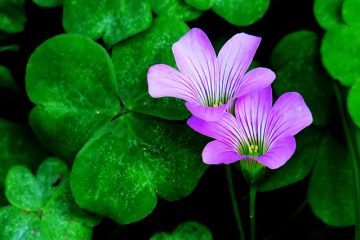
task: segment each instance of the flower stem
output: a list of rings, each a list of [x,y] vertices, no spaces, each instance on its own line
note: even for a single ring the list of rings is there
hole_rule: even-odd
[[[239,210],[236,198],[234,186],[231,171],[231,169],[230,165],[226,165],[226,172],[228,187],[230,194],[233,210],[237,224],[240,237],[240,240],[245,240],[245,236],[241,219],[239,212]]]
[[[360,239],[360,184],[359,161],[356,156],[356,144],[352,138],[350,128],[344,110],[344,105],[342,96],[339,87],[337,83],[333,82],[333,86],[335,93],[336,98],[342,124],[346,140],[347,146],[351,156],[354,181],[354,185],[355,189],[354,188],[355,214],[355,222],[356,226],[355,233],[355,238],[356,240]]]
[[[257,191],[255,186],[250,186],[250,224],[251,240],[255,240],[256,239],[256,235],[255,218],[255,207],[256,195]]]

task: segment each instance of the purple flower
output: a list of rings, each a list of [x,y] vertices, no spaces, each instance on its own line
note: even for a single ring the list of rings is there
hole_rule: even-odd
[[[235,117],[229,113],[224,113],[220,120],[209,122],[193,117],[188,120],[188,125],[196,131],[213,138],[216,139],[206,145],[202,153],[203,161],[208,164],[232,163],[241,160],[254,160],[272,169],[278,168],[285,164],[294,153],[296,146],[294,135],[312,123],[312,116],[310,111],[300,94],[293,92],[285,93],[272,105],[272,93],[271,86],[267,88],[253,92],[237,99],[235,106]]]
[[[251,62],[260,43],[261,38],[253,36],[243,33],[237,34],[228,41],[224,45],[217,56],[206,34],[201,29],[193,28],[177,42],[173,45],[172,49],[179,71],[167,65],[161,64],[155,65],[150,68],[147,75],[149,91],[150,95],[155,98],[164,97],[174,97],[182,99],[186,101],[186,106],[193,115],[199,118],[209,121],[213,121],[219,119],[224,112],[229,108],[235,98],[242,96],[257,89],[261,89],[270,85],[275,78],[275,74],[269,69],[258,67],[246,73]]]

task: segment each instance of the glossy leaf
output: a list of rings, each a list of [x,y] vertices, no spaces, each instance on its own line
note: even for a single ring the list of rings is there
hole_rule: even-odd
[[[196,9],[201,10],[199,11],[204,11],[210,9],[213,5],[215,1],[216,0],[185,0],[186,3],[190,5]]]
[[[302,180],[307,176],[312,168],[314,160],[317,158],[318,148],[319,148],[320,134],[315,129],[310,127],[304,130],[296,136],[296,145],[297,145],[295,153],[291,159],[282,167],[276,170],[268,171],[263,180],[258,184],[257,189],[262,192],[269,191],[284,187]]]
[[[322,28],[326,29],[330,29],[338,26],[339,25],[343,24],[342,16],[341,15],[341,11],[344,0],[315,0],[314,3],[314,12],[316,19]]]
[[[90,137],[97,127],[101,126],[112,119],[120,110],[119,102],[116,96],[115,81],[115,76],[112,63],[105,49],[88,38],[78,35],[59,35],[48,40],[38,47],[32,55],[27,65],[26,82],[26,88],[31,101],[37,105],[32,111],[30,117],[30,123],[42,142],[52,151],[68,160],[72,160],[75,155]]]
[[[127,109],[167,119],[176,120],[181,120],[189,117],[189,113],[186,109],[182,100],[171,98],[165,98],[155,99],[149,96],[146,75],[149,67],[158,63],[162,63],[175,66],[175,61],[171,49],[172,44],[188,31],[188,27],[182,22],[164,17],[155,20],[152,27],[148,30],[125,42],[115,46],[112,53],[112,57],[118,82],[119,95]]]
[[[215,0],[212,10],[216,13],[230,23],[239,26],[245,26],[253,24],[264,16],[270,4],[270,0]]]
[[[360,8],[360,1],[356,0],[345,0],[343,1],[342,10],[342,16],[347,25],[348,25],[355,28],[360,28],[360,18],[359,11],[358,11]]]
[[[355,124],[359,127],[360,127],[360,113],[359,109],[360,103],[360,78],[352,87],[349,92],[349,94],[347,100],[347,106],[350,116]]]
[[[9,122],[0,118],[0,187],[1,189],[4,184],[5,177],[7,173],[11,166],[18,164],[25,165],[31,169],[35,169],[41,160],[46,157],[46,152],[37,140],[28,126],[23,125]]]
[[[334,226],[347,226],[355,224],[355,215],[354,211],[355,207],[354,196],[354,187],[351,163],[344,146],[339,143],[336,139],[330,136],[326,136],[321,142],[318,156],[313,173],[312,174],[308,191],[308,201],[315,215],[321,219],[326,224]],[[340,187],[333,187],[335,186],[342,186]]]
[[[78,154],[72,170],[71,181],[72,190],[77,203],[82,207],[96,213],[107,216],[122,224],[138,221],[148,215],[156,205],[157,199],[156,195],[164,199],[172,201],[180,199],[190,194],[197,184],[206,167],[201,160],[201,151],[204,141],[196,134],[191,131],[185,124],[161,120],[132,113],[128,113],[113,121],[101,130],[97,132]]]
[[[356,81],[360,78],[360,58],[358,57],[360,54],[360,28],[356,29],[343,25],[336,28],[327,31],[323,39],[321,47],[322,62],[329,73],[333,78],[339,80],[341,84],[346,86],[350,86]]]
[[[68,177],[69,172],[66,165],[58,159],[49,158],[41,165],[35,178],[28,169],[22,166],[16,166],[11,169],[6,179],[6,195],[13,206],[4,207],[0,209],[0,239],[27,239],[52,240],[91,239],[92,232],[91,228],[98,223],[98,219],[89,215],[81,210],[74,204],[70,191]],[[29,191],[28,187],[34,191]]]
[[[304,98],[312,113],[315,125],[323,126],[329,122],[331,113],[333,108],[329,102],[331,102],[333,96],[329,77],[323,74],[323,72],[320,60],[320,55],[318,51],[319,45],[319,38],[316,33],[308,31],[299,31],[290,34],[283,38],[277,45],[273,51],[271,57],[271,64],[276,74],[276,81],[274,81],[274,90],[279,95],[286,92],[295,91],[300,93]]]
[[[33,2],[42,7],[54,7],[62,5],[65,0],[33,0]]]
[[[18,33],[23,31],[26,20],[24,5],[24,0],[14,1],[13,1],[4,0],[0,1],[0,34],[3,30],[6,34],[11,34]]]
[[[190,221],[181,224],[171,233],[162,232],[154,234],[150,239],[151,240],[186,240],[212,240],[213,238],[211,233],[207,227],[197,222]]]
[[[149,0],[152,9],[157,15],[161,16],[165,16],[179,20],[188,21],[193,20],[197,18],[201,15],[201,12],[192,7],[181,0]]]
[[[138,33],[146,29],[150,26],[152,19],[151,9],[147,0],[127,1],[129,0],[99,0],[95,1],[81,0],[70,0],[64,2],[64,9],[63,24],[66,31],[72,33],[82,34],[93,39],[103,38],[105,43],[109,46]]]

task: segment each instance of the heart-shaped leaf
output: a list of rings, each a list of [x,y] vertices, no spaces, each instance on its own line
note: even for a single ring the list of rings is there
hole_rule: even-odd
[[[151,9],[148,0],[139,0],[135,1],[121,0],[99,0],[95,1],[81,0],[32,0],[37,4],[44,7],[54,7],[62,4],[64,5],[63,16],[63,26],[67,32],[85,35],[93,39],[103,38],[103,39],[107,46],[111,46],[120,41],[138,33],[146,29],[150,26],[152,19]]]
[[[99,219],[89,215],[78,208],[73,201],[70,191],[68,177],[69,172],[66,165],[58,159],[48,158],[39,168],[36,178],[32,175],[28,169],[22,166],[16,166],[11,169],[6,179],[6,194],[9,201],[15,206],[8,206],[0,209],[0,239],[31,239],[50,240],[91,239],[92,232],[90,228],[97,224]],[[28,186],[32,191],[26,190]]]
[[[346,86],[350,86],[356,81],[360,78],[360,58],[358,57],[360,54],[360,28],[351,28],[345,25],[341,25],[326,32],[322,42],[321,49],[322,62],[329,73],[333,78],[339,80],[341,84]]]
[[[79,153],[74,164],[71,177],[71,185],[75,199],[80,206],[102,215],[109,216],[120,223],[130,223],[142,219],[151,212],[156,205],[157,199],[156,194],[162,198],[171,201],[180,199],[190,194],[194,189],[206,166],[201,162],[200,154],[204,141],[183,124],[161,120],[132,113],[128,113],[118,118],[96,133],[92,138],[82,149]]]
[[[182,100],[171,98],[165,98],[155,99],[149,96],[146,75],[150,66],[158,63],[162,63],[175,66],[174,58],[171,49],[172,44],[188,31],[188,27],[182,22],[164,17],[155,20],[152,27],[147,31],[132,38],[125,42],[115,46],[112,53],[112,57],[118,82],[119,95],[127,109],[167,119],[176,120],[181,120],[189,117],[189,113],[186,109]]]
[[[215,0],[213,7],[214,12],[216,13],[230,23],[239,26],[245,26],[250,25],[262,18],[266,12],[270,4],[270,0]]]
[[[48,40],[35,50],[28,63],[26,77],[26,88],[31,101],[38,105],[30,114],[30,123],[42,142],[59,156],[72,160],[75,155],[86,142],[97,127],[102,125],[109,121],[121,111],[116,94],[115,76],[111,60],[104,48],[85,37],[78,35],[60,35]]]
[[[322,126],[327,124],[330,118],[330,114],[332,110],[332,105],[328,103],[331,102],[333,94],[329,83],[330,79],[322,73],[320,58],[320,55],[318,51],[319,45],[319,39],[316,33],[308,31],[299,31],[290,34],[283,38],[277,45],[273,51],[271,57],[271,64],[276,73],[276,80],[274,83],[274,90],[279,95],[286,92],[293,91],[299,92],[303,96],[313,115],[314,123],[316,125]]]
[[[334,137],[328,136],[323,138],[320,145],[314,170],[312,174],[308,191],[308,201],[315,215],[321,219],[326,224],[334,226],[346,226],[355,224],[355,210],[354,193],[353,174],[350,160],[343,145],[341,145]]]
[[[0,35],[2,31],[3,32],[7,34],[11,34],[18,33],[23,31],[26,20],[24,5],[24,0],[7,0],[3,1],[0,1]]]
[[[186,3],[195,8],[201,11],[204,11],[210,9],[213,5],[215,1],[216,0],[185,0]]]
[[[360,127],[360,113],[359,109],[360,103],[360,78],[352,87],[349,92],[349,94],[347,100],[347,105],[348,111],[354,123],[359,127]]]
[[[172,233],[160,232],[155,234],[149,239],[152,240],[180,240],[184,239],[189,240],[211,240],[213,239],[211,233],[206,226],[197,222],[196,222],[191,221],[180,224]]]
[[[314,160],[316,159],[319,147],[320,135],[315,129],[310,127],[304,130],[296,136],[296,143],[297,147],[294,155],[284,166],[276,170],[272,170],[267,173],[262,181],[258,183],[257,189],[262,192],[269,191],[284,187],[297,182],[301,180],[307,176],[312,168]]]
[[[314,5],[314,12],[316,19],[322,28],[326,29],[330,29],[338,26],[339,25],[343,24],[342,16],[341,15],[341,11],[344,0],[315,0]]]
[[[176,19],[180,20],[187,21],[193,20],[197,18],[201,15],[201,12],[197,10],[189,5],[188,5],[182,0],[149,0],[152,9],[157,15],[161,16],[165,16]]]

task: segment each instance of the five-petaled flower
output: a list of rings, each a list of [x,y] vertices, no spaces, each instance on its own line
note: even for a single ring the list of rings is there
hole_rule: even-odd
[[[259,67],[245,73],[252,61],[256,51],[260,43],[261,38],[253,36],[243,33],[237,34],[228,41],[224,45],[217,56],[208,38],[204,32],[197,28],[193,28],[177,42],[174,44],[172,49],[179,71],[165,64],[158,64],[153,66],[149,69],[147,77],[148,81],[149,92],[152,97],[174,97],[182,99],[186,101],[186,106],[193,115],[204,120],[210,121],[214,121],[219,119],[225,111],[229,109],[233,102],[238,97],[243,96],[255,90],[264,88],[270,85],[275,78],[275,74],[270,69]]]
[[[191,117],[188,121],[188,125],[198,132],[215,139],[217,139],[207,144],[202,153],[203,161],[208,164],[232,163],[241,160],[254,160],[272,169],[278,168],[285,164],[294,153],[296,146],[294,135],[312,123],[312,116],[310,111],[303,99],[298,93],[293,92],[285,93],[272,105],[272,93],[271,86],[267,88],[253,92],[237,99],[235,106],[235,116],[229,113],[224,113],[223,117],[218,121],[207,122],[196,117]]]

